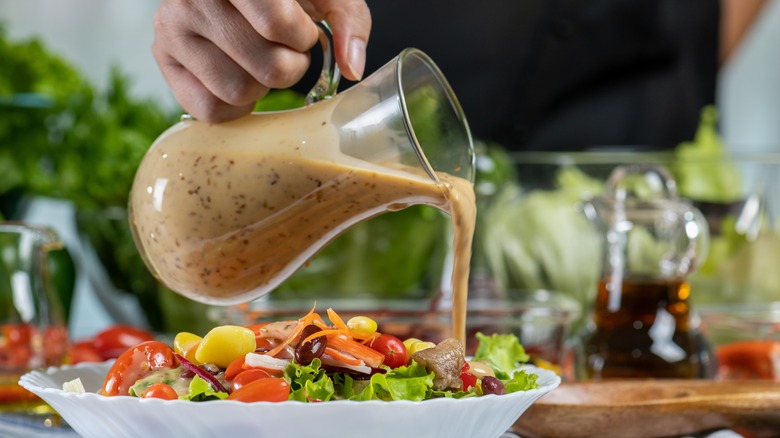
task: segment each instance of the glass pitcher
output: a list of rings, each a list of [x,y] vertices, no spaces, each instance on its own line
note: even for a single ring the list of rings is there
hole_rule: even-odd
[[[325,52],[323,74],[302,108],[287,111],[255,113],[235,121],[217,124],[200,122],[187,117],[161,135],[146,154],[136,174],[130,200],[131,227],[138,247],[151,272],[171,289],[194,300],[214,304],[238,304],[266,294],[310,259],[316,252],[350,226],[384,212],[397,210],[416,204],[428,204],[450,212],[454,193],[473,191],[474,155],[470,130],[457,98],[433,61],[420,50],[408,48],[376,72],[343,93],[336,94],[339,76],[332,59],[329,29],[321,24]],[[443,195],[450,186],[457,189]]]
[[[63,310],[49,264],[51,252],[61,250],[63,245],[53,231],[46,228],[11,222],[0,222],[0,322],[0,412],[20,414],[48,414],[52,412],[43,401],[17,384],[18,377],[32,369],[61,365],[66,355],[68,339]]]
[[[708,245],[708,230],[706,221],[697,208],[677,197],[675,182],[664,167],[643,164],[617,167],[610,176],[605,195],[585,204],[585,212],[602,235],[602,270],[591,318],[579,340],[578,365],[578,379],[629,378],[633,377],[694,378],[709,377],[712,371],[711,353],[699,331],[697,319],[691,311],[689,300],[691,290],[686,278],[704,259]]]

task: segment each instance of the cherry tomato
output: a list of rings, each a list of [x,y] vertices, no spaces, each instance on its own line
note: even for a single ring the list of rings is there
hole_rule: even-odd
[[[70,363],[75,364],[86,362],[101,362],[104,360],[96,348],[91,340],[83,340],[72,344],[69,349],[69,353]]]
[[[43,351],[46,366],[53,366],[61,364],[68,352],[69,344],[69,339],[67,327],[63,325],[52,325],[47,327],[43,333]]]
[[[290,385],[282,378],[271,377],[250,382],[230,394],[228,400],[235,400],[245,402],[257,402],[261,401],[278,402],[287,400],[290,393]]]
[[[174,389],[169,385],[165,383],[160,382],[150,386],[143,395],[143,398],[155,398],[167,400],[174,400],[178,399],[178,395]]]
[[[173,368],[178,366],[172,348],[166,344],[158,341],[146,341],[127,350],[119,356],[109,371],[100,392],[105,396],[128,395],[130,387],[139,379],[157,370]]]
[[[5,324],[0,327],[0,366],[7,367],[26,367],[28,363],[33,357],[34,352],[32,342],[34,328],[28,324]]]
[[[764,340],[742,341],[729,344],[717,348],[716,353],[719,362],[718,377],[724,379],[760,379],[767,380],[780,379],[780,368],[776,364],[780,363],[780,343],[776,341]]]
[[[232,361],[230,365],[226,368],[224,378],[227,380],[233,380],[237,375],[246,370],[245,365],[245,359],[246,355],[242,355]]]
[[[94,344],[97,350],[104,360],[118,357],[128,349],[146,341],[154,340],[155,338],[153,334],[143,329],[137,327],[126,325],[114,325],[97,334],[94,339]]]
[[[241,389],[244,386],[254,381],[271,377],[268,373],[260,369],[248,369],[240,373],[233,379],[232,384],[232,391],[236,391]]]
[[[382,334],[370,342],[369,347],[380,353],[382,353],[385,357],[383,364],[391,368],[395,368],[406,365],[408,363],[409,357],[408,351],[402,341],[398,338],[389,334]]]

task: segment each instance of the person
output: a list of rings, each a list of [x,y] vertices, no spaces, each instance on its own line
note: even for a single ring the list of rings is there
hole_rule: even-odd
[[[162,0],[155,16],[155,38],[153,52],[163,74],[183,108],[198,119],[217,122],[237,118],[250,112],[255,103],[272,89],[311,86],[318,71],[310,67],[310,51],[317,41],[317,30],[312,19],[326,19],[333,29],[335,56],[345,80],[360,80],[365,71],[374,71],[406,47],[414,46],[426,52],[439,66],[457,94],[475,137],[517,149],[568,150],[629,146],[636,150],[668,148],[693,138],[702,108],[715,102],[717,71],[759,11],[762,0],[526,0],[521,2],[453,0],[299,0],[189,0]]]
[[[167,83],[183,108],[197,119],[216,122],[234,119],[250,113],[256,101],[275,88],[289,88],[299,81],[309,67],[309,51],[318,42],[318,31],[314,20],[326,20],[333,30],[336,61],[344,77],[351,80],[360,80],[364,71],[367,45],[371,24],[371,15],[364,0],[292,0],[162,0],[154,16],[155,37],[151,51]]]

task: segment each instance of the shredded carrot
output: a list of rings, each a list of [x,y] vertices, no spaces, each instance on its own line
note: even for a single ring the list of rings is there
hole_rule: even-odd
[[[290,336],[281,343],[266,353],[265,354],[270,356],[274,356],[279,353],[288,345],[298,338],[304,327],[312,323],[316,318],[320,318],[318,314],[315,313],[316,305],[316,301],[311,310],[303,317],[299,319],[295,329],[292,332]]]
[[[385,356],[364,344],[377,337],[380,333],[362,333],[350,330],[341,317],[331,308],[326,309],[328,316],[333,326],[326,325],[319,314],[315,313],[316,303],[311,310],[304,316],[298,320],[296,326],[288,337],[265,354],[271,356],[275,356],[297,340],[305,327],[311,324],[319,326],[322,330],[311,335],[301,341],[302,343],[309,342],[318,337],[327,336],[328,341],[327,348],[336,352],[330,355],[338,360],[351,365],[356,364],[349,362],[349,357],[355,358],[353,361],[363,362],[370,366],[379,367]],[[355,341],[356,339],[362,342]]]
[[[311,318],[315,313],[316,305],[316,301],[315,301],[311,310],[302,318],[299,320],[306,320]]]
[[[361,343],[365,345],[369,344],[375,339],[382,335],[378,332],[374,332],[372,333],[366,334],[362,334],[359,336],[354,336],[354,333],[353,335],[356,339],[360,340]]]
[[[317,326],[323,329],[328,329],[332,327],[328,325],[320,318],[320,319],[313,321],[312,323]]]
[[[375,368],[380,366],[384,359],[384,355],[369,347],[342,335],[333,335],[328,337],[328,346],[341,352],[347,353],[357,358],[362,360],[368,365]]]
[[[301,343],[309,342],[316,338],[323,336],[329,335],[340,334],[349,335],[342,330],[338,329],[326,329],[318,332],[314,333],[303,340]]]
[[[332,323],[339,329],[349,332],[349,328],[343,320],[332,308],[328,308],[327,311],[328,316]]]
[[[315,338],[328,335],[328,337],[339,334],[354,338],[358,340],[363,344],[366,344],[380,335],[379,333],[363,334],[358,333],[351,331],[346,331],[339,329],[331,329],[326,327],[325,329],[318,332],[314,333],[303,340],[301,343],[309,342]]]
[[[327,309],[328,316],[331,321],[337,328],[345,332],[344,334],[356,339],[363,341],[365,343],[379,336],[380,334],[376,332],[368,333],[351,330],[348,326],[338,314],[331,308]]]
[[[352,356],[335,349],[331,347],[326,347],[324,353],[327,354],[332,358],[338,361],[348,365],[357,366],[364,365],[364,362]]]

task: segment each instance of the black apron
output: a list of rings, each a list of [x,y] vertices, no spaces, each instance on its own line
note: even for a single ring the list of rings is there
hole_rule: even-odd
[[[498,143],[515,150],[579,150],[610,147],[628,147],[641,150],[670,148],[693,137],[702,107],[714,103],[718,57],[719,0],[367,0],[374,22],[368,46],[367,75],[380,67],[407,47],[416,47],[430,55],[450,82],[462,105],[475,138]]]

